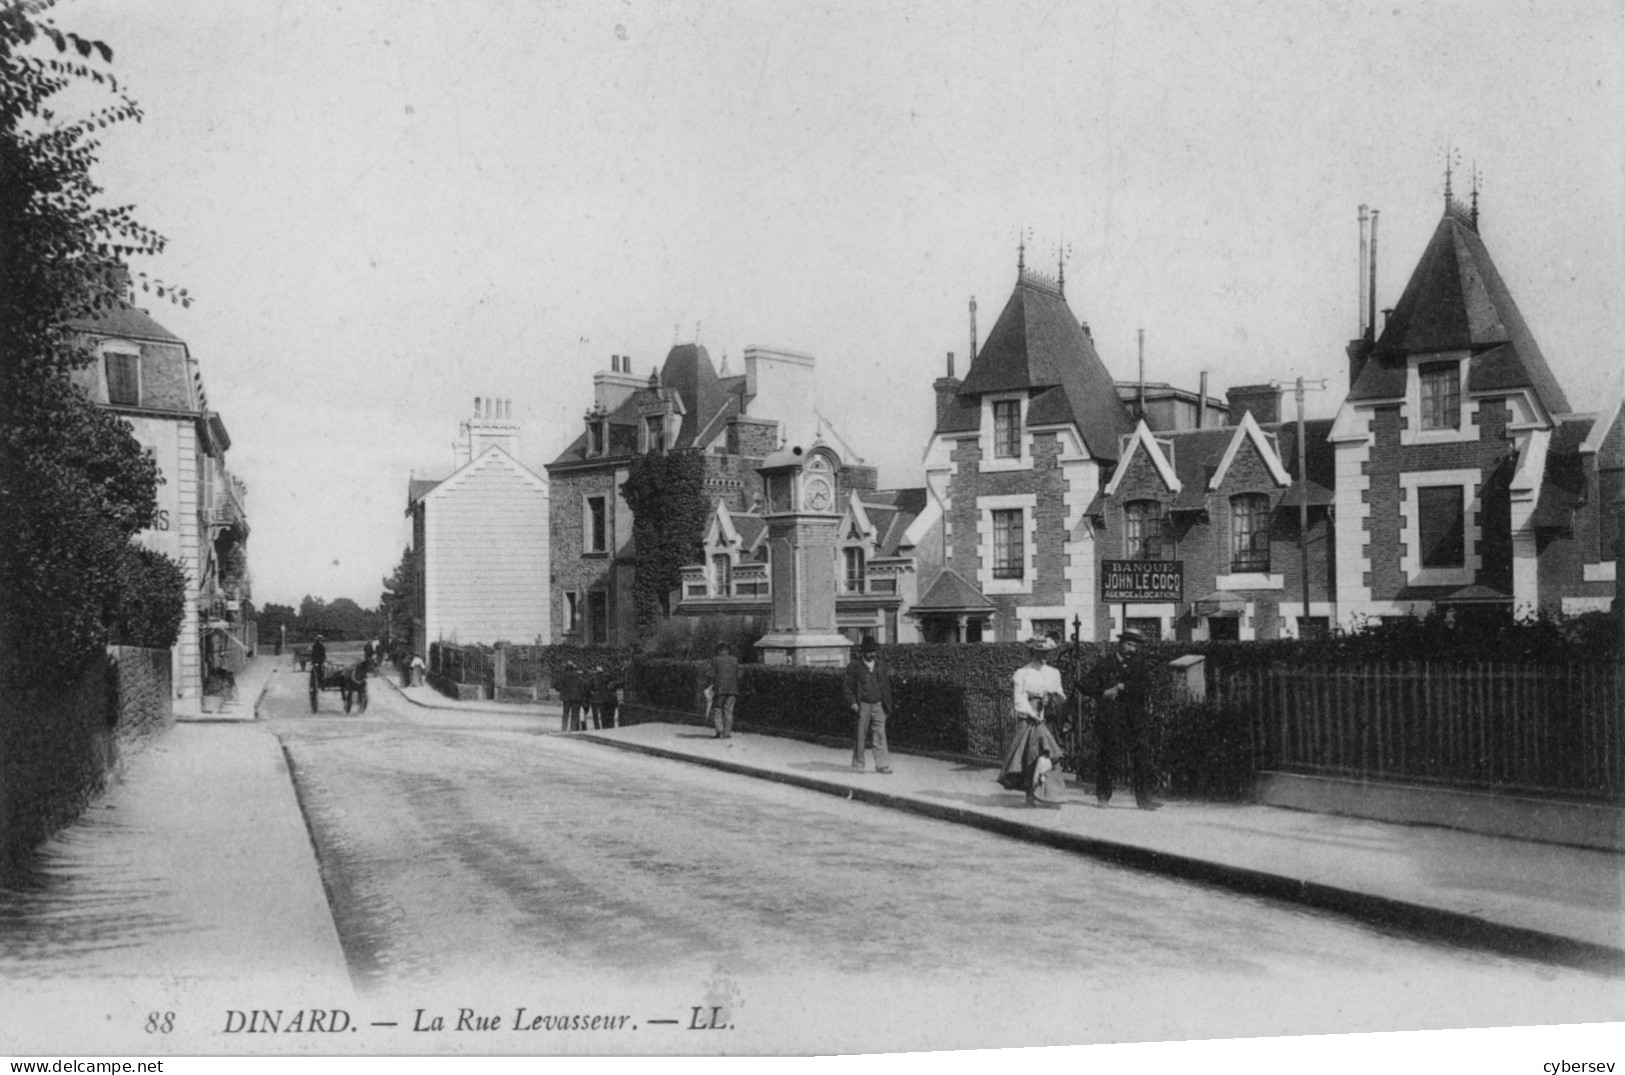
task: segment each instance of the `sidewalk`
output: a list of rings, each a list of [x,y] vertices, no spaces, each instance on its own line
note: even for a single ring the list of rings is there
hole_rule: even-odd
[[[487,700],[467,700],[453,699],[426,685],[402,686],[396,673],[391,668],[380,671],[373,679],[371,689],[376,689],[381,681],[417,707],[477,713],[498,713],[512,715],[525,715],[562,719],[562,704],[555,702],[543,702],[532,704],[499,702]]]
[[[25,928],[0,933],[0,1006],[9,1016],[0,1027],[0,1052],[14,1052],[30,1039],[86,1050],[128,1051],[131,1039],[142,1040],[132,1012],[209,1010],[209,1020],[191,1019],[163,1042],[167,1048],[204,1048],[224,1009],[264,1005],[266,997],[293,996],[310,1005],[352,1005],[354,994],[310,839],[280,742],[254,719],[254,706],[280,659],[261,656],[237,677],[239,696],[222,714],[178,716],[177,724],[128,756],[120,772],[80,818],[41,848],[31,883],[0,891],[0,919]],[[94,989],[95,1003],[85,1004],[86,988]]]
[[[1070,798],[1059,810],[1025,807],[1021,794],[1004,790],[994,780],[996,768],[894,753],[892,775],[850,769],[850,750],[790,739],[741,733],[722,741],[699,725],[643,724],[576,735],[598,743],[798,786],[976,827],[1129,866],[1327,910],[1456,943],[1614,973],[1625,973],[1625,855],[1475,834],[1454,829],[1380,822],[1257,805],[1170,801],[1158,812],[1138,811],[1127,794],[1106,809],[1096,807],[1091,790],[1069,782]]]

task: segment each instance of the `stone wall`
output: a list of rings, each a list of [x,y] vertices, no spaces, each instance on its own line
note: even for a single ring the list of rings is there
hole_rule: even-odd
[[[148,739],[173,724],[171,651],[113,647],[71,682],[6,698],[0,711],[0,878],[20,864],[31,849],[77,817],[117,770],[123,756],[140,748]]]

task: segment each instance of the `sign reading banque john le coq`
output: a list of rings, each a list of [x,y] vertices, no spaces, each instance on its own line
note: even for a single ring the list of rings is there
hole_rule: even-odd
[[[1103,560],[1101,564],[1101,601],[1111,603],[1134,602],[1178,602],[1183,600],[1183,562],[1164,560]]]

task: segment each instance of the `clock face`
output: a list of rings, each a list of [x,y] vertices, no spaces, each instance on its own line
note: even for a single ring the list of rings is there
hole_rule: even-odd
[[[833,503],[833,490],[827,479],[815,476],[810,478],[805,482],[804,493],[804,503],[807,509],[821,512],[829,510]]]

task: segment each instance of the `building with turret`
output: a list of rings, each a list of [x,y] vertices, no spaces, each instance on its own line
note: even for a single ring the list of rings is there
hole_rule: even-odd
[[[755,346],[745,349],[743,374],[720,373],[705,348],[692,342],[673,346],[659,368],[642,377],[633,373],[631,356],[611,355],[611,369],[595,374],[593,406],[584,414],[581,434],[547,467],[553,491],[550,539],[555,639],[584,644],[632,645],[638,640],[633,590],[636,562],[632,513],[620,491],[634,459],[643,454],[693,450],[704,455],[703,491],[713,505],[744,516],[761,507],[762,485],[756,468],[791,436],[810,442],[833,433],[824,429],[815,409],[814,356],[790,350]],[[854,460],[841,470],[843,495],[854,489],[874,490],[876,471]],[[726,550],[745,578],[751,576],[748,557],[735,541]],[[671,611],[678,612],[684,593],[675,593]],[[727,596],[756,597],[733,589],[730,581]]]
[[[1476,190],[1470,209],[1452,198],[1447,178],[1445,209],[1396,306],[1377,332],[1373,288],[1368,294],[1361,335],[1349,345],[1349,393],[1329,434],[1336,458],[1336,583],[1338,618],[1346,625],[1372,618],[1421,615],[1438,608],[1455,615],[1527,616],[1539,610],[1577,612],[1607,608],[1614,589],[1625,442],[1616,398],[1603,413],[1576,414],[1481,238]]]

